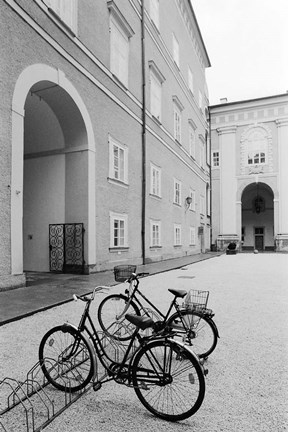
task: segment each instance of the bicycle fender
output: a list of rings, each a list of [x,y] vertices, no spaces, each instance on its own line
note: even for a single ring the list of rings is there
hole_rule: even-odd
[[[217,338],[220,338],[219,332],[215,322],[213,319],[209,319],[210,324],[211,324],[215,331]]]
[[[199,364],[201,364],[199,358],[189,346],[188,346],[183,342],[177,340],[176,342],[173,338],[168,338],[168,341],[174,343],[176,345],[180,346],[191,353],[192,355]]]
[[[92,355],[93,367],[93,376],[92,380],[94,381],[96,377],[97,373],[97,358],[95,350],[93,345],[90,340],[84,332],[81,332],[81,335],[91,350]],[[62,331],[65,333],[69,332],[69,330],[72,330],[75,334],[75,332],[79,333],[79,331],[77,327],[75,325],[68,322],[65,322],[61,327]]]

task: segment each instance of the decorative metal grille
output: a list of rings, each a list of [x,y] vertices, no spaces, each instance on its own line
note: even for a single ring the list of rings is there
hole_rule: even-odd
[[[50,262],[50,272],[73,273],[84,273],[84,227],[83,223],[75,223],[71,224],[49,224],[49,240]]]

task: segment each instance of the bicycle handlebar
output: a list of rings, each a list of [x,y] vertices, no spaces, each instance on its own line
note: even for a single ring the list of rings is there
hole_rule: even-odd
[[[73,294],[73,297],[74,301],[77,301],[78,299],[84,302],[93,301],[95,297],[95,294],[102,291],[101,291],[106,289],[107,290],[111,288],[107,286],[98,286],[94,288],[92,293],[90,297],[85,296],[87,295],[82,296],[76,295],[78,294]]]

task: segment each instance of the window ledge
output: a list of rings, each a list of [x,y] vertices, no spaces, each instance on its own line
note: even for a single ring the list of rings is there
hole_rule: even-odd
[[[119,252],[127,252],[129,249],[129,247],[111,247],[108,249],[110,250],[108,251],[113,253],[114,252],[118,253]]]
[[[180,245],[175,245],[172,247],[176,248],[180,248],[178,249],[182,248],[183,245],[182,244]]]
[[[150,250],[155,250],[162,249],[162,246],[150,246]]]
[[[161,120],[156,117],[152,114],[152,118],[154,122],[155,122],[159,125],[162,125]]]
[[[159,200],[163,199],[162,198],[161,196],[153,194],[153,193],[148,194],[151,196],[149,197]]]
[[[109,177],[107,177],[108,182],[112,184],[113,184],[127,188],[129,187],[129,184],[120,180]]]
[[[48,7],[48,10],[49,12],[60,25],[64,27],[66,31],[67,31],[74,37],[76,37],[76,35],[75,33],[69,25],[64,22],[61,18],[52,8]]]

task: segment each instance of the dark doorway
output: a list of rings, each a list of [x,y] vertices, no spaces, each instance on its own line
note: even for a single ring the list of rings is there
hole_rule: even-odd
[[[264,228],[262,227],[255,227],[255,247],[258,251],[263,251],[264,249]]]
[[[84,228],[83,223],[76,223],[70,224],[49,224],[49,252],[50,270],[51,272],[66,273],[84,273]]]

